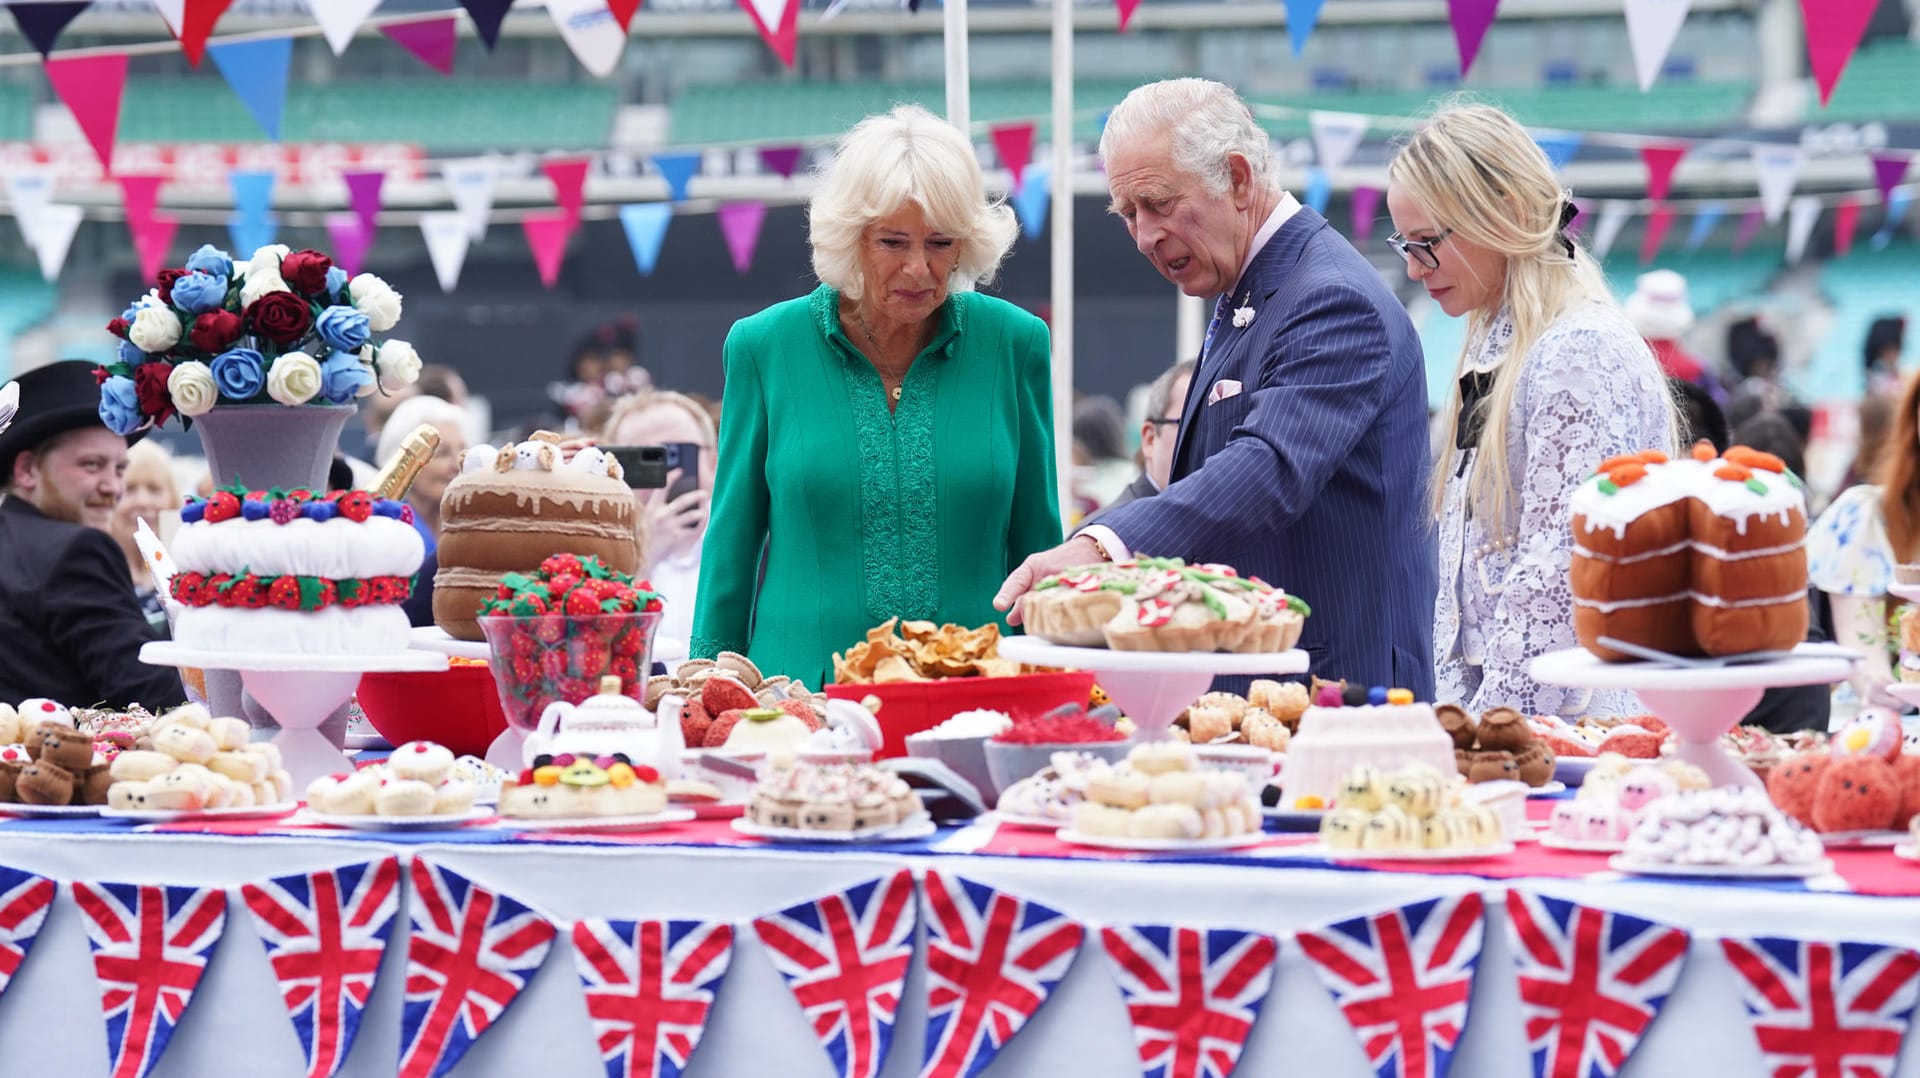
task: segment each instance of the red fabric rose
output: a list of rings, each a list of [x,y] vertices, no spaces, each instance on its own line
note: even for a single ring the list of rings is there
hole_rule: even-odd
[[[108,332],[122,339],[126,339],[130,328],[130,323],[124,318],[115,317],[107,325]]]
[[[217,310],[200,314],[194,321],[188,337],[195,348],[210,354],[221,353],[242,334],[242,322],[239,316],[223,310]]]
[[[291,252],[283,258],[281,265],[281,275],[292,289],[304,295],[318,294],[324,289],[327,275],[332,266],[331,259],[323,253],[309,249]]]
[[[158,362],[147,362],[133,369],[133,379],[136,387],[138,404],[142,412],[153,417],[157,425],[176,413],[168,389],[168,380],[171,370],[170,364]]]
[[[276,291],[262,296],[245,309],[245,319],[255,333],[282,346],[290,346],[307,334],[311,327],[313,315],[308,301],[290,292]]]
[[[160,271],[157,275],[158,294],[164,301],[171,302],[171,293],[175,283],[190,272],[183,268],[168,268]]]

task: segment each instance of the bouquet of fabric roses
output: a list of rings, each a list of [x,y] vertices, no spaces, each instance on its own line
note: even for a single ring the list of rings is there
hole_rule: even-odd
[[[236,263],[226,252],[205,244],[182,267],[161,270],[155,287],[107,325],[120,340],[117,360],[95,372],[101,383],[100,415],[106,426],[122,436],[177,415],[188,429],[192,418],[224,404],[258,403],[343,405],[379,390],[392,392],[416,381],[422,361],[410,343],[394,339],[376,345],[371,336],[392,329],[401,315],[401,295],[380,278],[366,272],[350,278],[322,252],[272,245],[258,249],[248,261]]]

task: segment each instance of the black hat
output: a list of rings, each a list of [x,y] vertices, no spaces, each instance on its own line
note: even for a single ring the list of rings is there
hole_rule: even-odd
[[[19,391],[18,411],[12,424],[0,436],[0,487],[11,481],[14,463],[19,453],[31,451],[59,434],[91,427],[107,428],[99,415],[100,385],[94,374],[99,364],[84,360],[64,360],[42,366],[17,377]],[[129,446],[144,436],[144,429],[126,437]]]

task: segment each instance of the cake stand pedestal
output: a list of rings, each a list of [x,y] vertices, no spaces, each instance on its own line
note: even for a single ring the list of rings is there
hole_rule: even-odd
[[[1675,733],[1675,756],[1702,768],[1715,786],[1761,786],[1758,777],[1719,746],[1718,739],[1753,709],[1767,688],[1836,683],[1848,679],[1858,657],[1832,645],[1802,644],[1783,659],[1720,667],[1697,668],[1642,661],[1607,663],[1580,647],[1537,656],[1529,666],[1531,676],[1542,683],[1564,687],[1635,691],[1651,712],[1663,720]]]
[[[285,768],[298,790],[317,777],[353,769],[349,759],[317,727],[354,693],[364,672],[432,672],[446,669],[445,655],[416,651],[387,655],[312,655],[230,652],[191,648],[170,641],[144,644],[139,659],[153,665],[198,667],[204,669],[238,671],[247,690],[281,728],[270,740],[279,747]]]
[[[1025,636],[1004,638],[997,645],[1001,657],[1025,664],[1092,671],[1098,684],[1135,726],[1138,741],[1164,740],[1174,720],[1221,675],[1280,675],[1305,673],[1309,668],[1309,656],[1300,649],[1269,653],[1142,652],[1056,645]]]

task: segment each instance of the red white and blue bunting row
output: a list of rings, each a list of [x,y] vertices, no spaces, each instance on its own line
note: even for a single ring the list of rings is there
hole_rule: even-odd
[[[264,943],[311,1078],[335,1076],[350,1052],[396,919],[403,874],[412,891],[399,1078],[441,1078],[511,1006],[563,934],[569,942],[607,1078],[678,1078],[697,1049],[741,932],[754,933],[842,1078],[877,1078],[885,1063],[921,924],[926,928],[927,1020],[921,1078],[974,1078],[1030,1022],[1080,955],[1089,930],[1063,912],[1010,892],[938,870],[898,872],[773,912],[742,927],[725,921],[585,919],[569,924],[429,860],[386,857],[239,887],[239,901]],[[1128,1012],[1146,1078],[1229,1078],[1269,997],[1283,945],[1295,945],[1349,1024],[1372,1071],[1382,1078],[1443,1078],[1468,1021],[1486,933],[1485,898],[1473,892],[1432,898],[1279,937],[1245,930],[1174,925],[1105,925],[1097,935]],[[1683,929],[1516,888],[1505,893],[1505,925],[1535,1078],[1615,1078],[1654,1021],[1681,974],[1691,941]],[[1720,938],[1769,1073],[1838,1078],[1892,1074],[1920,992],[1920,954],[1897,945],[1765,938]],[[145,1078],[159,1061],[228,923],[230,904],[223,888],[76,882],[67,885],[92,949],[114,1078]],[[28,956],[59,888],[47,878],[0,866],[0,994]]]

